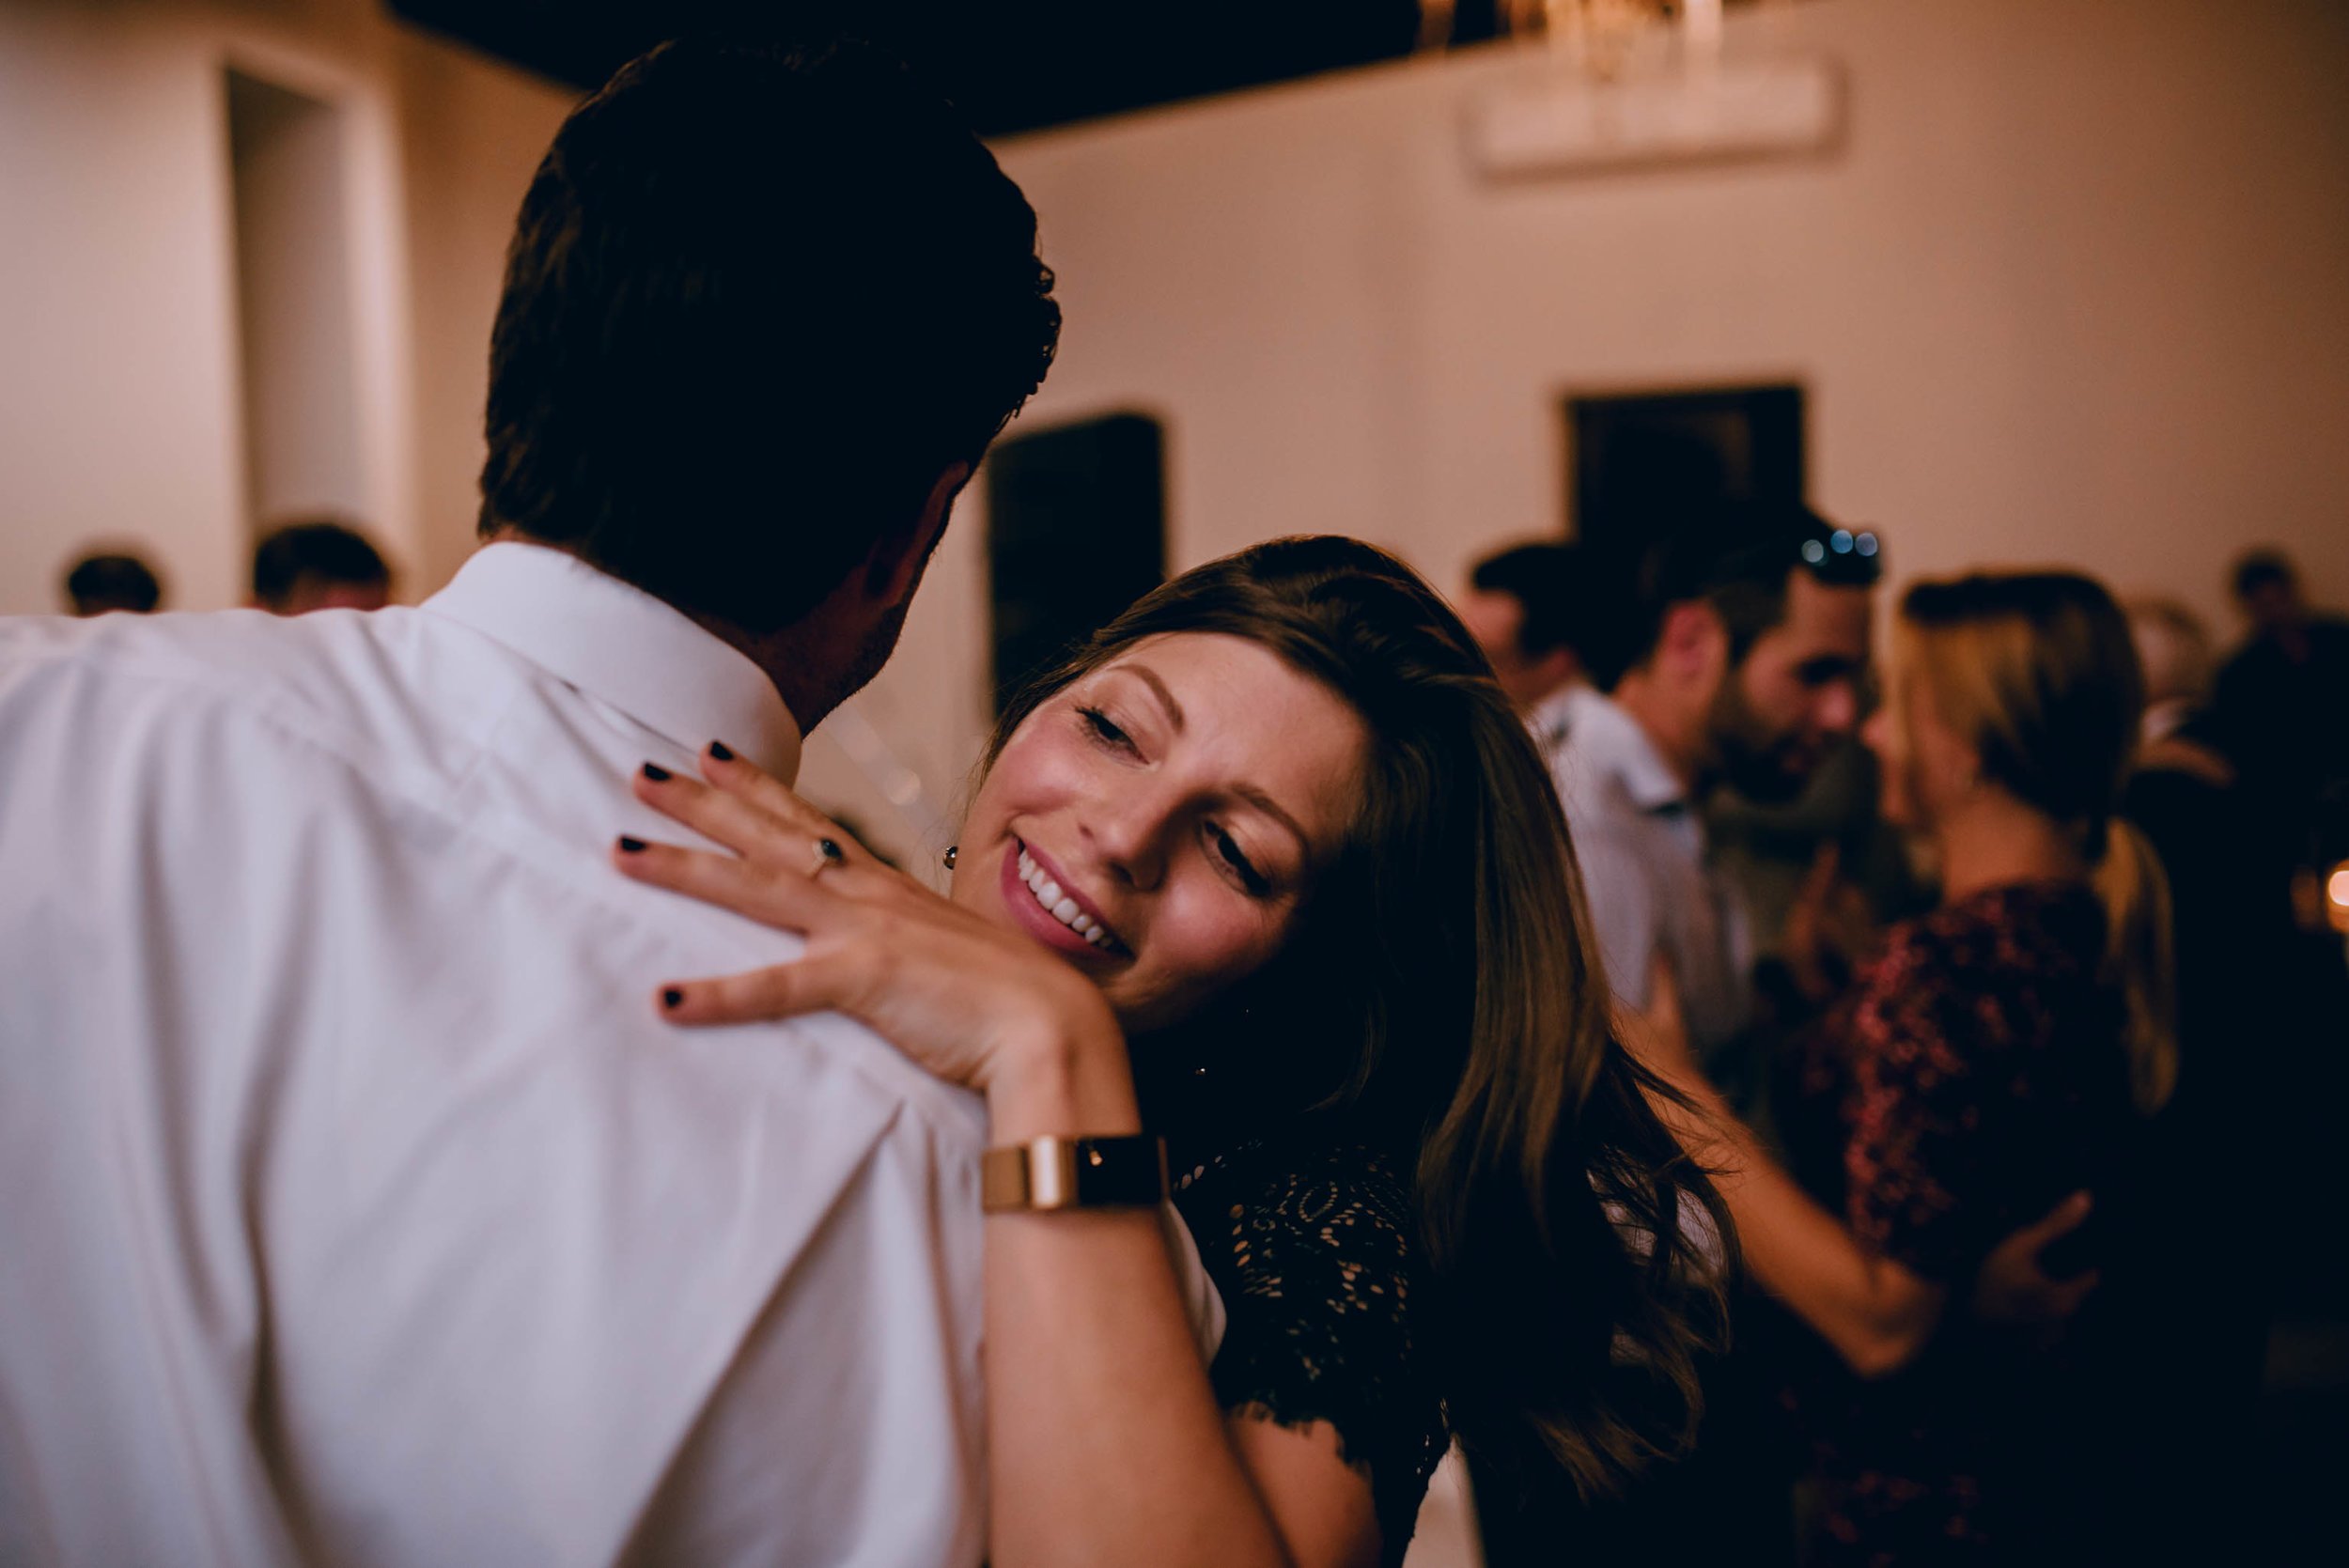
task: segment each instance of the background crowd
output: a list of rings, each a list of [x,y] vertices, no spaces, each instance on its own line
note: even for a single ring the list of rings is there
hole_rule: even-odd
[[[2167,598],[2126,601],[2077,574],[1983,574],[1911,588],[1895,615],[1889,676],[1869,657],[1873,589],[1892,543],[1799,509],[1743,509],[1681,528],[1628,561],[1548,540],[1501,550],[1474,567],[1463,610],[1552,765],[1619,1007],[1666,1015],[1691,1088],[1735,1127],[1727,1168],[1790,1173],[1783,1183],[1729,1181],[1752,1281],[1696,1456],[1624,1508],[1485,1523],[1491,1558],[1532,1561],[1566,1529],[1598,1532],[1605,1560],[1632,1560],[1642,1542],[1749,1560],[1904,1560],[1970,1535],[1982,1490],[2049,1485],[2034,1544],[2050,1554],[2219,1552],[2257,1532],[2250,1451],[2213,1436],[2253,1432],[2269,1315],[2281,1296],[2307,1302],[2338,1263],[2295,1233],[2319,1127],[2272,1097],[2279,1081],[2339,1091],[2338,1022],[2349,995],[2340,921],[2322,895],[2349,851],[2346,623],[2308,607],[2289,561],[2268,550],[2245,554],[2231,581],[2245,629],[2222,666],[2199,618]],[[1999,1251],[2038,1251],[2032,1301],[2009,1299]],[[2236,1176],[2258,1170],[2285,1196],[2248,1203]],[[1992,1373],[1983,1340],[2040,1345]],[[1844,1259],[1838,1282],[1839,1223],[1872,1255]]]

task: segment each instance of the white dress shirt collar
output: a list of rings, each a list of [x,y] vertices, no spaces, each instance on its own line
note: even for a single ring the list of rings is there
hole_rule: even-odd
[[[502,540],[481,548],[444,588],[423,603],[423,611],[471,628],[584,693],[614,706],[692,752],[719,739],[786,784],[795,781],[802,741],[800,726],[764,673],[749,658],[671,606],[562,551]]]
[[[1545,755],[1552,753],[1563,743],[1591,701],[1605,699],[1587,682],[1577,678],[1563,685],[1535,703],[1527,714],[1527,722]]]
[[[1689,792],[1666,761],[1648,734],[1629,712],[1611,699],[1595,694],[1576,714],[1571,741],[1593,767],[1618,779],[1634,805],[1650,814],[1686,810]]]

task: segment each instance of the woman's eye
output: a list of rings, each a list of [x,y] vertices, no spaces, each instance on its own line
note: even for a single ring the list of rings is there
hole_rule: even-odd
[[[1081,706],[1079,711],[1087,727],[1097,738],[1109,745],[1130,748],[1132,743],[1129,736],[1100,708],[1090,706]]]
[[[1217,853],[1237,878],[1245,891],[1252,896],[1262,898],[1270,892],[1270,881],[1261,874],[1247,858],[1236,840],[1226,831],[1216,830],[1213,836]]]

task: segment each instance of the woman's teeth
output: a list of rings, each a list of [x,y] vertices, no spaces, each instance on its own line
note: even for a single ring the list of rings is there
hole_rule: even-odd
[[[1033,858],[1023,848],[1018,858],[1017,868],[1019,878],[1029,889],[1039,906],[1054,918],[1095,946],[1109,950],[1115,946],[1116,939],[1106,927],[1097,924],[1047,875]]]

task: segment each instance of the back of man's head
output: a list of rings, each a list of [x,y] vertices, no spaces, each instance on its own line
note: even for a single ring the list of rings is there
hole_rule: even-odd
[[[2297,591],[2297,576],[2292,561],[2281,551],[2266,547],[2247,551],[2235,562],[2232,579],[2233,594],[2238,599],[2247,600],[2264,591]]]
[[[1587,590],[1589,568],[1575,545],[1563,541],[1537,540],[1503,549],[1480,560],[1471,571],[1471,586],[1482,592],[1504,594],[1516,601],[1523,613],[1516,635],[1517,652],[1533,660],[1561,647],[1579,653],[1579,643],[1588,633],[1592,607]]]
[[[1637,567],[1626,631],[1612,658],[1594,676],[1608,688],[1654,655],[1667,614],[1676,605],[1703,600],[1716,612],[1727,635],[1730,664],[1740,664],[1764,634],[1786,620],[1790,577],[1800,570],[1828,587],[1874,587],[1882,573],[1878,540],[1873,533],[1841,528],[1797,502],[1723,504],[1668,528]]]
[[[127,553],[105,552],[89,554],[77,562],[66,575],[64,586],[73,615],[86,617],[116,611],[148,614],[160,607],[163,586],[154,570],[137,556]]]
[[[1470,571],[1470,593],[1460,607],[1465,621],[1486,654],[1504,691],[1522,706],[1530,706],[1582,676],[1592,660],[1591,650],[1604,640],[1604,594],[1597,589],[1594,563],[1579,546],[1561,540],[1534,540],[1501,550],[1479,560]]]
[[[389,567],[374,546],[356,530],[328,519],[288,523],[271,532],[255,549],[250,590],[254,604],[282,615],[325,608],[380,608],[388,600],[391,583]]]
[[[895,62],[859,43],[792,47],[685,41],[664,45],[624,68],[559,131],[522,204],[491,347],[481,527],[555,544],[687,611],[758,635],[791,625],[837,586],[892,529],[910,529],[945,469],[972,461],[1043,379],[1060,322],[1028,202],[951,109]]]

